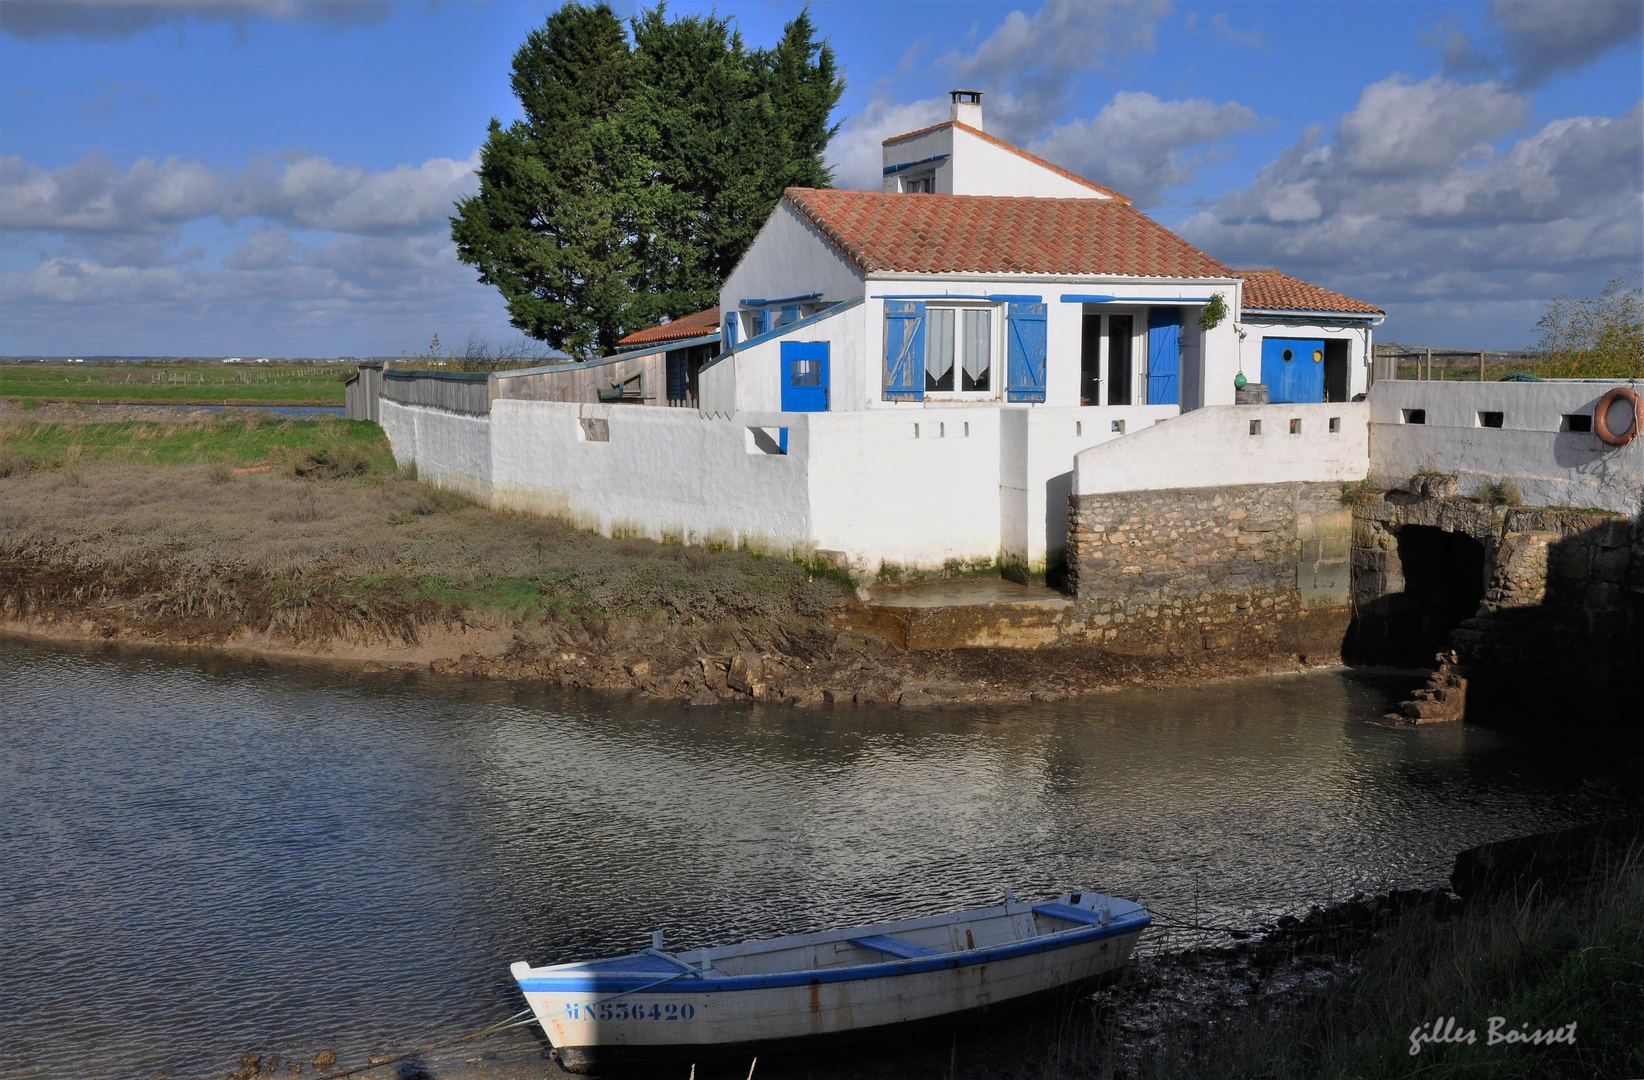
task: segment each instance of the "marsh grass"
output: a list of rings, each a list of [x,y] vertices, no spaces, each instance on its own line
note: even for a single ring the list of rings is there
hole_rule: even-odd
[[[190,422],[18,423],[0,426],[0,542],[0,599],[15,612],[138,594],[181,610],[209,603],[219,613],[255,611],[265,592],[280,610],[332,605],[340,618],[370,618],[371,611],[489,611],[580,626],[607,625],[613,620],[814,619],[841,588],[788,559],[761,559],[749,552],[606,538],[546,519],[499,513],[395,471],[379,427],[331,420],[247,423],[233,418]],[[203,582],[215,582],[237,601],[205,597]],[[233,474],[232,468],[277,461],[268,472]],[[75,469],[65,467],[71,445],[80,447]]]
[[[291,419],[272,424],[257,416],[237,413],[209,414],[196,413],[178,419],[93,421],[60,420],[0,422],[0,451],[28,461],[31,467],[72,468],[83,460],[179,465],[223,464],[238,468],[277,461],[294,475],[313,476],[359,475],[393,471],[393,458],[386,439],[378,425],[327,418]]]

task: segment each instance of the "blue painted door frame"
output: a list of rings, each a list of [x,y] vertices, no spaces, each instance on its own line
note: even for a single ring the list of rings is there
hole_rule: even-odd
[[[1325,342],[1321,339],[1270,338],[1263,338],[1262,355],[1262,381],[1268,386],[1269,400],[1274,403],[1318,403],[1324,400],[1324,358]]]
[[[785,412],[827,411],[829,407],[829,342],[799,342],[783,341],[780,352],[781,374],[781,410]]]
[[[1148,345],[1147,404],[1180,404],[1180,349],[1181,309],[1174,307],[1150,307],[1148,317],[1149,334]]]

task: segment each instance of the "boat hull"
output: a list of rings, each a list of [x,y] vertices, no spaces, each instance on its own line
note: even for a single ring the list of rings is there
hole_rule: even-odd
[[[948,954],[862,968],[722,979],[679,979],[632,991],[614,1000],[592,983],[585,988],[533,986],[531,979],[522,980],[522,991],[556,1049],[561,1066],[576,1073],[622,1063],[764,1051],[839,1039],[866,1038],[902,1031],[905,1025],[928,1025],[1006,1006],[1026,1007],[1116,976],[1131,954],[1143,925],[1116,925],[1085,930],[1040,948],[1012,948]]]

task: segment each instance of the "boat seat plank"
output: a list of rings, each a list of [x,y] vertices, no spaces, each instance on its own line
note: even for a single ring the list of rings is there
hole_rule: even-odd
[[[1071,922],[1093,925],[1104,925],[1104,922],[1098,913],[1075,906],[1053,902],[1034,906],[1032,910],[1036,914]]]
[[[886,935],[876,935],[867,937],[849,939],[850,943],[859,947],[877,951],[904,959],[913,959],[940,954],[940,950],[927,947]]]

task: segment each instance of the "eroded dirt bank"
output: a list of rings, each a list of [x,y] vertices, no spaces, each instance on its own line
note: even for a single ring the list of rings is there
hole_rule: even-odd
[[[7,463],[0,476],[0,632],[61,641],[130,643],[529,680],[707,704],[738,700],[788,701],[798,705],[896,703],[911,707],[967,702],[1062,698],[1116,686],[1299,669],[1301,662],[1129,656],[1086,647],[902,652],[880,636],[846,629],[854,584],[827,570],[754,553],[600,537],[551,520],[496,513],[392,471],[384,447],[363,446],[341,426],[335,439],[289,422],[210,417],[175,422],[116,425],[57,423],[47,439],[26,426],[0,430]],[[165,465],[141,448],[163,442],[169,454],[229,455],[229,461]],[[268,459],[261,465],[236,464],[249,448]]]

